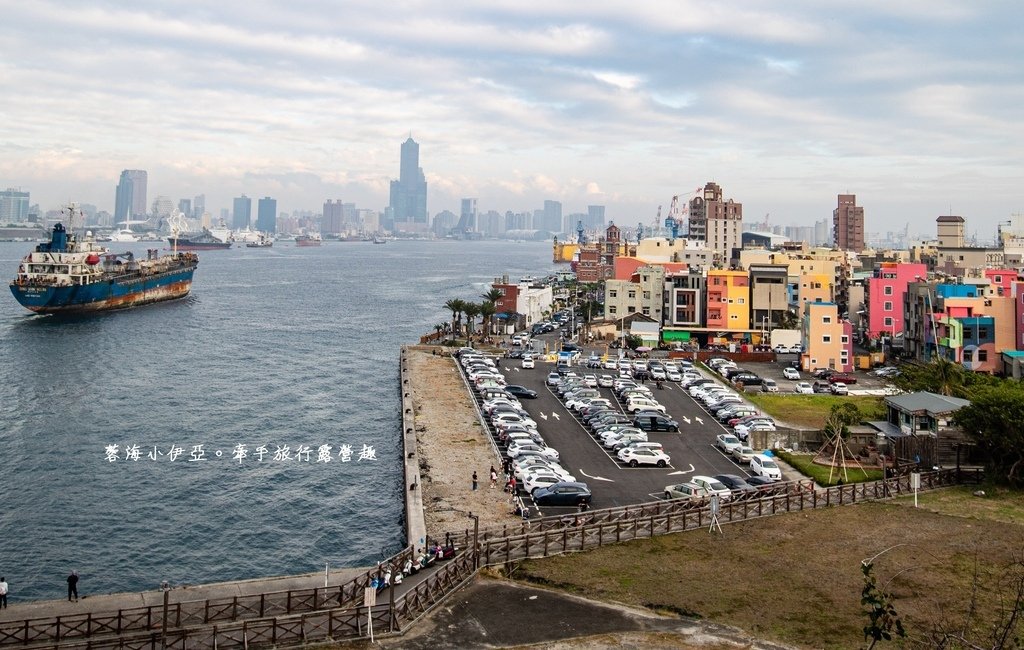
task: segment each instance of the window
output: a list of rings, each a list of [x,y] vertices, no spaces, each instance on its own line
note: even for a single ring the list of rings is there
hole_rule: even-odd
[[[995,283],[1000,284],[1001,284],[1003,280],[1001,275],[996,275],[994,278]]]
[[[888,296],[893,295],[893,287],[888,285],[884,287],[884,292],[883,290],[884,295]]]
[[[616,298],[617,296],[617,290],[611,289],[609,291],[609,297],[612,298]]]
[[[628,293],[628,298],[633,299],[637,298],[636,297],[636,291],[634,290],[629,290]]]
[[[981,362],[985,362],[989,359],[988,358],[987,350],[983,349],[979,349],[978,352],[978,361]]]
[[[893,326],[893,318],[889,317],[885,317],[883,321],[883,325],[888,328]]]
[[[843,335],[842,337],[841,335],[841,342],[844,346],[845,345],[849,343],[849,338],[847,335]],[[845,349],[843,353],[844,355],[846,354]]]
[[[642,313],[647,316],[651,315],[650,314],[650,308],[648,307],[643,307],[642,309]]]
[[[651,297],[651,292],[647,291],[643,292],[643,297],[645,300],[649,300]]]
[[[636,307],[631,305],[627,308],[628,313],[630,313],[631,314],[636,312]]]
[[[987,327],[979,327],[978,330],[978,338],[981,339],[987,339],[989,335]]]
[[[830,344],[832,339],[831,335],[823,335],[822,339],[823,343],[828,344]]]
[[[617,312],[617,307],[613,305],[609,305],[611,306],[608,306],[609,314],[616,314]]]
[[[831,321],[831,316],[823,316],[822,319],[822,323],[825,324],[831,324],[832,320]]]
[[[742,298],[737,298],[735,302],[738,304],[745,304],[745,299],[741,297]]]
[[[885,302],[883,308],[884,311],[892,311],[893,309],[893,303],[891,302]]]

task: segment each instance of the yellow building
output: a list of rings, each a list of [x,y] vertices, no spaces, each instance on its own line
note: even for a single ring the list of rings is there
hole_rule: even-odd
[[[798,276],[797,287],[798,313],[803,313],[804,305],[809,302],[832,302],[835,298],[834,294],[835,278],[831,275],[815,273],[803,273]]]
[[[579,244],[567,242],[560,242],[556,237],[553,242],[553,263],[571,263],[579,251]]]
[[[724,331],[737,330],[746,330],[750,328],[750,282],[748,273],[744,271],[713,269],[707,272],[707,316],[706,323],[708,328]]]

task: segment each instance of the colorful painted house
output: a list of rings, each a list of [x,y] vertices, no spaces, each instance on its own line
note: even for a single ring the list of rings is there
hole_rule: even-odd
[[[837,304],[832,302],[809,302],[804,305],[804,317],[802,327],[805,353],[800,357],[803,369],[809,371],[819,368],[833,368],[847,373],[853,370],[853,353],[852,325],[848,320],[840,318]]]
[[[868,339],[878,339],[882,337],[896,337],[902,333],[904,328],[904,295],[910,282],[927,279],[927,268],[925,264],[911,263],[883,262],[875,270],[873,277],[868,279],[866,297],[868,316],[866,335]]]
[[[747,330],[750,326],[749,277],[746,271],[711,269],[707,275],[707,312],[706,323],[708,328],[717,329],[721,331],[736,330]]]

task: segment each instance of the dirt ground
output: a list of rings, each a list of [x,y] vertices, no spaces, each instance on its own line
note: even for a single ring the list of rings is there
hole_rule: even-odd
[[[459,530],[472,530],[473,522],[468,513],[478,514],[481,528],[515,520],[503,486],[498,458],[479,419],[473,402],[456,366],[457,361],[449,356],[434,355],[431,351],[443,349],[420,346],[407,349],[415,414],[415,426],[423,492],[427,535],[443,541],[444,532]],[[489,473],[492,466],[499,470],[498,488],[490,488]],[[475,470],[478,477],[478,490],[472,491],[472,474]]]

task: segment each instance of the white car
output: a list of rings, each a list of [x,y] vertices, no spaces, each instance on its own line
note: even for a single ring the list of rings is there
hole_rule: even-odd
[[[559,453],[554,448],[548,447],[543,447],[532,442],[518,441],[514,441],[508,445],[506,455],[510,458],[516,458],[526,451],[531,451],[538,452],[545,457],[557,461],[559,460]]]
[[[612,387],[614,382],[614,378],[610,375],[606,374],[603,374],[598,377],[598,387]]]
[[[611,370],[615,370],[618,368],[617,359],[613,358],[609,358],[604,361],[602,365],[603,369]]]
[[[638,398],[629,401],[626,406],[626,410],[632,413],[639,411],[648,411],[653,410],[663,414],[666,412],[666,408],[661,404],[654,400]]]
[[[763,455],[753,455],[750,460],[750,470],[752,474],[766,477],[774,481],[778,481],[782,479],[781,469],[773,459]]]
[[[670,458],[666,453],[650,449],[626,447],[619,451],[618,458],[632,467],[636,467],[642,464],[647,465],[654,465],[660,467],[666,467],[670,462]]]
[[[531,369],[535,368],[535,363],[532,357],[523,357],[521,365],[523,369]]]
[[[801,394],[813,394],[813,389],[812,385],[808,382],[798,382],[794,387],[794,392]]]
[[[742,439],[748,438],[750,433],[756,431],[776,431],[775,425],[766,421],[756,421],[749,424],[739,424],[734,427],[734,431],[736,436]]]
[[[682,382],[682,376],[678,370],[668,369],[666,371],[666,376],[669,381],[676,382]]]
[[[655,367],[650,370],[651,379],[656,380],[666,380],[667,376],[666,372],[663,368],[659,367]]]
[[[799,381],[800,379],[800,375],[799,371],[795,368],[791,367],[786,367],[783,371],[783,377],[790,380]]]
[[[588,386],[593,388],[598,386],[598,379],[596,375],[592,374],[586,374],[583,378],[585,384]]]
[[[560,384],[562,380],[561,376],[557,372],[553,372],[548,374],[546,381],[548,386],[556,386]]]
[[[848,395],[849,391],[847,385],[842,382],[836,382],[830,385],[830,389],[833,395]]]
[[[531,494],[537,489],[541,487],[546,487],[559,482],[575,482],[575,477],[564,473],[560,474],[550,470],[539,469],[535,472],[528,473],[522,481],[522,488],[526,493]]]
[[[752,457],[756,454],[750,446],[742,445],[733,449],[730,454],[734,461],[742,465],[748,465]]]
[[[736,436],[730,434],[724,433],[718,435],[716,439],[716,446],[722,451],[727,454],[731,452],[734,449],[742,446],[742,444]]]
[[[709,495],[715,494],[719,495],[720,499],[724,501],[731,497],[731,491],[721,482],[714,478],[708,476],[698,475],[690,479],[691,482],[705,489]]]
[[[518,482],[525,481],[526,477],[533,473],[544,472],[549,472],[568,480],[564,478],[571,476],[561,465],[554,461],[547,459],[536,457],[529,457],[513,463],[513,472]]]

